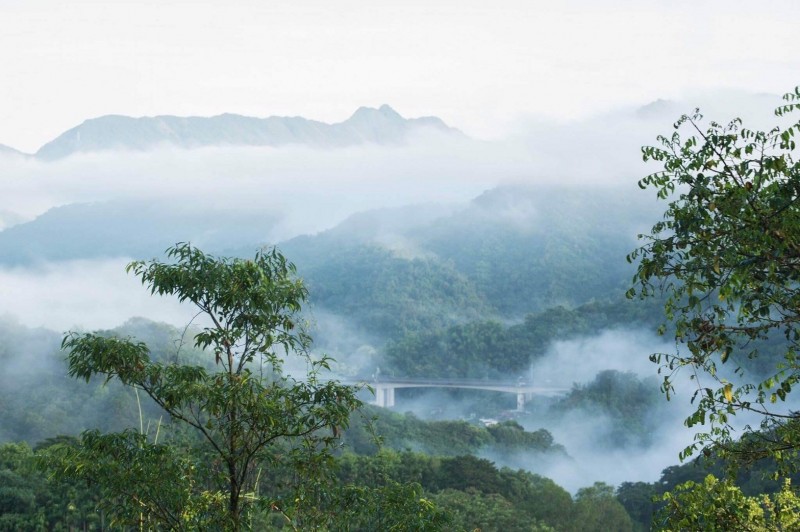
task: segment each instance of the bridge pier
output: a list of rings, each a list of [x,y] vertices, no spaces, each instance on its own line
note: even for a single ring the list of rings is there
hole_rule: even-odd
[[[526,400],[526,396],[527,394],[523,392],[519,392],[518,394],[517,392],[517,411],[524,411],[525,404]]]
[[[374,385],[375,393],[375,405],[381,407],[389,408],[395,406],[395,386]]]
[[[395,387],[386,387],[385,390],[385,407],[395,407]]]

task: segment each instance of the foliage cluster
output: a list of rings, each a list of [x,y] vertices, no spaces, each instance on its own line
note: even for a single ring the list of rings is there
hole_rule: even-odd
[[[522,470],[515,471],[507,468],[497,469],[491,461],[468,455],[453,457],[433,457],[408,451],[399,453],[385,450],[373,456],[346,455],[342,457],[340,473],[343,482],[357,482],[372,486],[380,486],[388,480],[419,483],[442,509],[451,515],[453,530],[522,531],[631,530],[632,523],[625,510],[615,498],[612,487],[600,484],[579,491],[575,499],[551,480]]]
[[[663,506],[655,517],[654,525],[660,530],[737,530],[751,532],[765,532],[775,530],[795,530],[800,528],[800,499],[792,489],[788,480],[780,491],[771,496],[765,495],[759,497],[747,496],[729,480],[720,481],[712,475],[708,475],[701,484],[690,481],[663,495]]]
[[[605,370],[598,373],[593,381],[583,384],[575,384],[567,396],[559,400],[550,408],[555,415],[564,415],[572,411],[578,411],[592,415],[603,415],[612,420],[608,434],[596,434],[597,441],[610,448],[621,448],[638,445],[648,445],[652,443],[652,435],[662,421],[660,414],[660,396],[656,378],[639,379],[633,372],[622,372],[615,370]]]
[[[670,137],[659,136],[660,146],[643,147],[644,160],[660,163],[663,169],[640,180],[641,189],[654,188],[659,199],[669,202],[663,217],[644,238],[645,244],[627,257],[639,264],[629,296],[664,295],[666,319],[674,325],[677,353],[655,353],[651,357],[663,374],[662,390],[670,397],[680,370],[687,369],[695,388],[692,401],[696,410],[685,420],[688,426],[711,424],[681,455],[683,459],[701,448],[705,457],[717,459],[734,476],[742,466],[767,465],[774,479],[797,470],[800,447],[800,420],[790,395],[800,376],[797,355],[800,338],[800,167],[794,138],[800,130],[800,122],[791,115],[800,110],[800,87],[784,96],[785,103],[774,112],[789,124],[766,131],[750,130],[738,118],[725,125],[714,122],[705,124],[699,110],[678,120]],[[800,527],[800,504],[788,480],[773,496],[747,496],[730,478],[720,481],[711,474],[701,482],[689,481],[664,494],[656,525],[667,530],[792,530]],[[756,428],[736,418],[738,413],[762,421]]]
[[[491,379],[515,377],[526,372],[531,362],[541,358],[546,352],[551,342],[595,334],[609,328],[653,325],[660,320],[659,306],[651,302],[628,302],[612,299],[587,303],[574,309],[555,307],[536,314],[528,314],[522,323],[505,327],[497,321],[474,322],[426,332],[412,333],[386,346],[385,357],[390,371],[398,375],[452,378],[486,378]]]
[[[800,337],[800,268],[800,161],[796,160],[795,136],[800,130],[800,122],[790,122],[786,129],[776,127],[766,132],[747,129],[738,118],[725,125],[712,122],[705,125],[699,112],[681,117],[671,137],[659,137],[662,146],[643,148],[644,158],[662,164],[664,169],[641,180],[640,187],[654,189],[658,197],[669,202],[663,220],[654,225],[643,246],[628,257],[639,264],[630,295],[665,294],[665,315],[673,323],[681,351],[653,355],[652,360],[663,365],[663,389],[671,394],[677,372],[686,367],[697,384],[693,399],[696,410],[687,420],[689,427],[710,422],[710,429],[682,453],[684,457],[707,445],[749,462],[766,456],[782,459],[790,468],[800,446],[797,415],[787,398],[800,377],[797,354]],[[760,367],[772,369],[766,376],[748,371],[746,360],[760,357],[763,342],[778,338],[782,343],[781,356]],[[734,440],[734,415],[743,412],[757,415],[763,421],[758,428],[745,427],[738,442]],[[775,111],[778,116],[787,119],[800,108],[800,88],[785,96],[786,103]]]
[[[747,468],[739,469],[735,477],[728,476],[730,468],[722,458],[712,456],[711,458],[698,458],[688,463],[670,466],[664,469],[656,482],[623,482],[616,490],[616,498],[625,508],[633,520],[636,530],[650,530],[654,515],[664,507],[667,494],[672,493],[672,502],[673,506],[683,500],[679,495],[685,486],[692,486],[692,490],[698,492],[703,491],[706,477],[724,478],[728,486],[740,491],[742,495],[761,502],[765,497],[774,499],[784,488],[787,481],[794,485],[800,482],[800,474],[796,473],[782,479],[772,479],[776,464],[773,460],[762,460]],[[665,526],[666,515],[662,515],[660,522],[654,523],[653,526]]]
[[[310,486],[300,494],[315,505],[306,512],[304,528],[320,527],[336,530],[399,530],[510,531],[630,530],[630,519],[607,485],[599,484],[580,490],[574,498],[550,480],[528,472],[495,467],[490,461],[471,456],[437,457],[408,451],[402,452],[384,450],[372,456],[362,456],[346,453],[337,459],[336,480],[333,484]],[[8,443],[0,447],[0,476],[8,481],[0,491],[3,514],[0,520],[0,530],[30,530],[108,529],[111,519],[102,506],[102,485],[49,478],[34,465],[35,455],[27,444]],[[249,514],[247,526],[257,530],[291,529],[285,518],[272,512],[254,511]],[[78,445],[78,439],[46,442],[45,448],[55,443]]]
[[[37,465],[33,449],[26,443],[6,443],[0,446],[0,532],[16,532],[20,530],[50,530],[55,531],[105,529],[110,521],[104,512],[96,510],[100,499],[99,490],[78,481],[48,479],[46,474]],[[60,440],[55,439],[43,442],[42,447],[50,446]]]
[[[376,454],[381,448],[399,450],[412,448],[430,455],[443,456],[452,456],[485,452],[502,455],[523,452],[539,453],[543,459],[547,454],[566,456],[562,446],[555,443],[553,437],[547,430],[541,429],[531,432],[525,431],[523,427],[514,421],[505,421],[490,427],[486,427],[465,421],[454,420],[440,421],[424,421],[409,413],[403,414],[390,412],[373,407],[363,407],[363,413],[373,416],[369,432],[365,424],[353,423],[344,433],[344,441],[349,450],[360,455]],[[373,431],[380,436],[380,442],[376,442],[371,435]]]

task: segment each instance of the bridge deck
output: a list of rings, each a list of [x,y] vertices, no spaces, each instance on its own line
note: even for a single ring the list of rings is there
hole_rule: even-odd
[[[560,387],[539,386],[515,381],[494,381],[475,379],[383,379],[376,381],[342,381],[352,384],[366,384],[375,388],[447,388],[474,389],[512,393],[537,394],[542,395],[559,394],[568,392],[570,388]]]

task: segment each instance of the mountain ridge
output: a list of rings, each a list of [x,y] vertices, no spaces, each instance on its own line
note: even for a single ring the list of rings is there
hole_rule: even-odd
[[[262,118],[226,113],[209,117],[164,115],[137,117],[122,115],[106,115],[86,120],[45,144],[34,154],[35,158],[48,161],[60,159],[74,154],[119,149],[135,151],[145,151],[166,145],[189,149],[213,146],[282,146],[296,144],[331,148],[370,143],[391,145],[404,143],[412,135],[422,130],[432,130],[440,134],[464,137],[462,132],[449,126],[436,117],[405,118],[388,105],[383,104],[380,108],[360,107],[347,120],[331,124],[298,116],[288,117],[273,116]]]
[[[4,155],[19,156],[24,157],[29,155],[14,148],[0,143],[0,155]]]

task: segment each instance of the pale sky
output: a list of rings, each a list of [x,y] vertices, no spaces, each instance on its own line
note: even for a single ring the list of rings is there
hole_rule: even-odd
[[[137,116],[163,114],[207,116],[227,112],[257,116],[298,115],[329,122],[345,120],[358,106],[388,103],[405,116],[435,115],[476,137],[498,136],[521,115],[539,115],[567,119],[628,105],[642,105],[658,98],[677,98],[691,91],[722,88],[781,94],[800,83],[800,58],[797,36],[800,2],[788,0],[758,2],[735,0],[590,0],[402,1],[136,0],[0,0],[0,142],[29,152],[85,119],[112,113]]]

